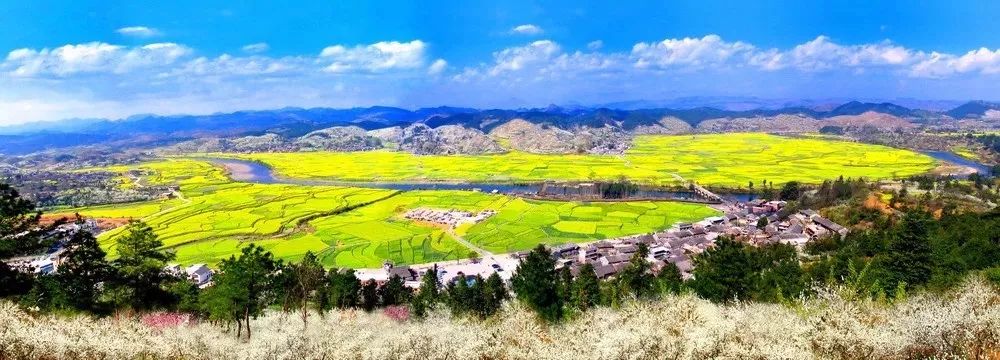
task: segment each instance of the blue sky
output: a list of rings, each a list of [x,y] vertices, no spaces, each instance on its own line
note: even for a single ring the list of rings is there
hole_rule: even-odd
[[[744,2],[729,1],[605,2],[585,5],[578,1],[435,2],[306,1],[291,5],[284,3],[195,1],[145,2],[123,1],[25,1],[0,3],[0,124],[74,117],[122,117],[138,113],[196,113],[303,106],[351,107],[368,105],[510,107],[600,103],[642,99],[657,100],[688,96],[755,96],[765,98],[853,98],[992,99],[1000,97],[1000,31],[1000,1],[846,1],[838,2],[778,1]]]

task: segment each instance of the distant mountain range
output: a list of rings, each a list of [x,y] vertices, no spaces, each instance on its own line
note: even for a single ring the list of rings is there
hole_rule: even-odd
[[[510,120],[521,119],[540,125],[560,128],[613,126],[627,131],[643,126],[655,125],[664,117],[674,117],[694,126],[709,119],[773,117],[780,115],[793,115],[819,119],[876,112],[907,119],[980,118],[989,111],[1000,110],[1000,103],[972,101],[944,111],[921,110],[887,102],[876,103],[853,101],[834,106],[826,103],[784,102],[782,107],[761,106],[769,102],[752,99],[726,99],[724,108],[705,106],[681,106],[685,104],[705,104],[709,100],[696,98],[672,101],[673,107],[633,108],[657,103],[634,102],[609,104],[599,107],[569,107],[551,106],[544,108],[511,110],[450,107],[423,108],[415,110],[380,106],[345,109],[317,108],[290,108],[260,111],[244,111],[206,115],[180,115],[172,116],[138,115],[119,120],[91,119],[78,119],[4,127],[0,127],[0,154],[24,154],[50,149],[102,143],[152,144],[193,139],[206,136],[219,137],[249,136],[271,133],[286,137],[298,137],[316,130],[337,126],[354,126],[369,130],[422,123],[434,128],[446,125],[458,125],[486,132]],[[738,109],[747,106],[755,107],[750,109]]]

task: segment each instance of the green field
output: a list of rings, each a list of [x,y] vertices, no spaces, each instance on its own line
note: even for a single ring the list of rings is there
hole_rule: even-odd
[[[714,134],[710,135],[640,136],[634,140],[634,146],[624,155],[544,155],[516,152],[494,155],[415,155],[403,152],[379,151],[346,153],[323,152],[239,154],[217,154],[221,156],[260,161],[269,165],[283,176],[294,178],[318,178],[351,181],[448,181],[499,182],[519,181],[536,182],[549,180],[564,181],[613,180],[625,177],[637,182],[649,184],[679,184],[677,176],[706,185],[737,187],[745,186],[751,181],[758,183],[764,180],[778,184],[794,180],[812,184],[838,177],[893,178],[925,173],[937,164],[932,158],[915,152],[875,145],[815,138],[794,138],[763,134]]]
[[[308,250],[319,254],[325,265],[345,267],[378,267],[386,260],[404,264],[466,258],[473,252],[455,240],[457,235],[491,252],[507,252],[528,249],[539,243],[579,242],[656,231],[681,221],[692,221],[716,214],[715,210],[703,205],[671,202],[584,203],[580,202],[533,201],[507,196],[465,191],[400,191],[349,187],[238,183],[227,179],[222,170],[202,161],[183,159],[172,159],[133,166],[106,169],[114,171],[143,170],[141,185],[178,185],[182,197],[167,200],[64,210],[68,214],[79,212],[85,216],[115,218],[141,218],[153,227],[166,247],[175,250],[179,264],[214,263],[238,252],[241,247],[252,242],[270,250],[279,258],[296,261]],[[497,210],[496,215],[474,226],[464,226],[452,231],[403,219],[400,215],[413,208],[459,209],[478,212],[487,209]],[[98,237],[112,257],[115,252],[115,238],[121,230],[111,230]]]

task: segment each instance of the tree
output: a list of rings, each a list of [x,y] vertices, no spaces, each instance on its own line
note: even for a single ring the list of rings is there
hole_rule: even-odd
[[[382,306],[390,306],[404,304],[410,301],[412,294],[409,288],[406,287],[402,278],[397,275],[393,275],[386,283],[379,287],[378,291]]]
[[[308,305],[310,301],[315,301],[319,304],[318,300],[319,294],[325,292],[324,285],[324,278],[325,272],[317,257],[311,251],[307,251],[302,260],[297,264],[289,266],[293,281],[293,285],[291,290],[292,298],[297,302],[300,309],[302,321],[304,326],[306,325],[308,316]]]
[[[483,309],[484,316],[490,316],[498,312],[502,307],[504,301],[508,299],[509,295],[507,290],[503,282],[498,273],[494,272],[485,281],[483,289],[484,303]]]
[[[427,309],[440,301],[440,284],[436,267],[427,270],[422,277],[421,284],[417,294],[412,299],[411,305],[416,316],[423,317],[426,313]]]
[[[5,259],[11,257],[41,250],[50,245],[48,241],[44,241],[40,235],[43,229],[39,226],[40,212],[35,211],[34,203],[20,197],[19,193],[12,187],[7,184],[0,183],[0,259]],[[11,268],[4,262],[0,261],[0,297],[22,294],[27,293],[32,286],[32,278],[26,274]]]
[[[720,238],[716,243],[715,247],[709,249],[694,259],[696,265],[693,271],[694,278],[691,282],[691,288],[700,296],[711,301],[720,302],[736,300],[745,300],[749,298],[754,272],[754,260],[750,251],[745,244],[726,238]]]
[[[76,231],[65,244],[65,252],[64,259],[57,272],[56,278],[70,305],[77,309],[84,310],[94,310],[98,300],[100,285],[109,279],[111,269],[105,257],[105,253],[100,247],[95,237],[87,231]]]
[[[353,269],[348,269],[341,271],[332,268],[327,275],[330,305],[334,307],[343,309],[357,307],[359,304],[359,295],[361,287],[361,281],[356,277]]]
[[[801,195],[801,191],[799,183],[795,181],[791,181],[784,184],[780,192],[780,198],[783,200],[797,200]]]
[[[657,287],[659,292],[662,294],[675,294],[679,293],[683,284],[683,279],[680,270],[672,263],[666,263],[664,267],[660,271],[656,278]]]
[[[769,223],[769,221],[767,217],[760,217],[757,222],[755,226],[759,229],[764,229]]]
[[[933,264],[931,243],[929,235],[933,220],[928,212],[917,210],[906,212],[897,228],[896,235],[891,241],[884,262],[884,267],[889,273],[891,284],[883,284],[889,290],[894,289],[898,283],[903,283],[907,286],[915,286],[924,284],[930,280]]]
[[[174,254],[160,250],[163,245],[151,228],[142,221],[130,220],[125,229],[124,234],[116,239],[118,258],[112,262],[116,272],[115,287],[121,297],[117,303],[138,309],[149,308],[158,304],[165,305],[169,300],[168,294],[162,287],[165,281],[170,280],[170,275],[165,273],[164,269],[168,262],[174,259]]]
[[[526,304],[542,318],[548,321],[556,321],[561,319],[563,315],[563,303],[558,292],[559,285],[555,268],[555,263],[550,254],[543,245],[538,245],[518,266],[512,279],[512,287],[518,299]]]
[[[256,245],[250,244],[242,249],[239,257],[232,256],[220,263],[220,273],[215,276],[213,280],[215,284],[206,292],[204,302],[206,310],[210,313],[211,318],[219,320],[234,321],[237,325],[237,337],[241,336],[242,330],[245,324],[247,340],[251,337],[250,318],[258,316],[271,301],[273,295],[277,277],[277,271],[281,266],[280,262],[276,261],[271,253]]]
[[[586,310],[598,305],[601,299],[601,293],[600,282],[596,275],[593,265],[589,263],[585,263],[580,269],[580,272],[574,282],[574,290],[572,300],[574,305],[581,310]]]
[[[464,314],[472,310],[470,306],[471,302],[471,291],[467,279],[463,274],[459,273],[459,275],[451,282],[447,285],[447,302],[453,314],[458,315]]]
[[[379,305],[378,292],[378,286],[374,279],[370,279],[362,284],[360,291],[360,307],[366,311],[372,311]]]
[[[559,295],[565,304],[566,303],[570,302],[572,297],[573,287],[574,280],[570,269],[567,265],[558,270],[559,276]]]
[[[43,241],[39,235],[43,232],[39,228],[39,223],[41,212],[35,210],[35,206],[31,201],[21,198],[17,190],[7,184],[0,183],[0,259],[3,259],[43,249],[50,244]]]
[[[624,290],[636,298],[643,298],[651,296],[654,291],[654,279],[650,272],[650,266],[646,258],[649,252],[648,247],[644,244],[638,244],[638,251],[634,253],[629,263],[621,272],[618,276],[619,286]]]

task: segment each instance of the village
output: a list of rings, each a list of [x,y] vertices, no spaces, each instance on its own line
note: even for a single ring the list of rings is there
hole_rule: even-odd
[[[847,236],[848,229],[808,209],[796,212],[782,218],[780,215],[787,205],[786,201],[770,201],[759,199],[746,202],[725,202],[717,206],[725,214],[706,218],[696,223],[680,223],[662,231],[594,242],[553,245],[549,249],[559,268],[566,267],[576,276],[584,264],[591,263],[599,279],[612,278],[625,268],[642,243],[650,249],[647,258],[654,272],[658,272],[669,264],[676,266],[686,280],[690,278],[694,265],[693,257],[713,246],[719,237],[725,236],[757,246],[776,243],[791,245],[800,250],[810,241],[833,236]],[[361,281],[372,280],[383,282],[394,276],[402,278],[407,286],[418,288],[421,276],[430,269],[436,269],[442,283],[450,283],[462,278],[469,280],[478,276],[487,277],[497,272],[503,280],[509,280],[520,262],[529,252],[523,251],[509,254],[495,254],[481,258],[413,265],[395,266],[389,263],[378,269],[358,269],[355,274]],[[472,215],[444,215],[462,212],[452,211],[432,211],[424,209],[410,213],[431,217],[423,220],[437,219],[443,224],[456,224]]]

